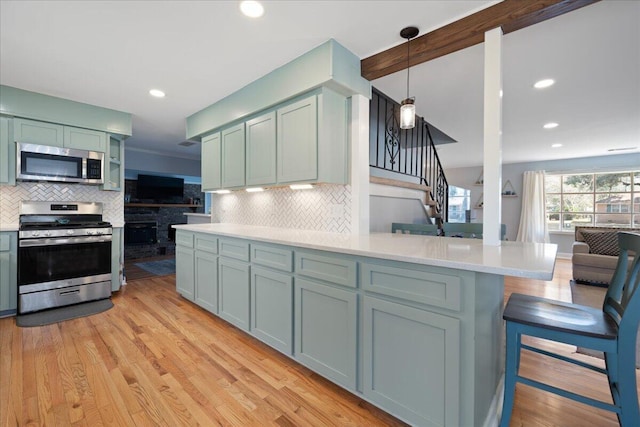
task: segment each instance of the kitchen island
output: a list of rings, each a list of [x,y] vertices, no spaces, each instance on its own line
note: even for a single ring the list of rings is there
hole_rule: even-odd
[[[504,364],[502,313],[505,275],[547,280],[552,277],[556,253],[556,245],[507,242],[498,247],[484,246],[481,240],[381,233],[365,235],[356,235],[229,224],[176,225],[177,290],[180,294],[355,394],[413,425],[436,426],[494,425]]]

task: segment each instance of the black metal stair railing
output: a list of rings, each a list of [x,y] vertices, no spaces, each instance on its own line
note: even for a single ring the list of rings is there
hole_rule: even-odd
[[[429,125],[422,117],[416,116],[416,125],[413,129],[404,130],[400,128],[399,117],[400,104],[375,88],[372,88],[372,98],[370,102],[370,166],[376,168],[416,178],[420,183],[430,187],[430,198],[436,202],[435,211],[440,214],[443,221],[447,221],[448,203],[448,184],[429,129]]]

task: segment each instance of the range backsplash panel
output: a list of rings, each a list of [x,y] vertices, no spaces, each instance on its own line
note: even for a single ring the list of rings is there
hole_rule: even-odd
[[[19,201],[24,200],[64,202],[72,201],[95,202],[103,202],[103,220],[111,222],[114,227],[124,227],[124,200],[122,192],[114,191],[101,191],[99,186],[76,184],[66,184],[31,182],[21,182],[16,186],[0,186],[0,224],[19,224]]]
[[[324,184],[315,186],[309,190],[292,190],[288,187],[282,188],[274,188],[258,193],[250,193],[243,191],[235,191],[229,194],[221,195],[212,194],[212,221],[283,228],[301,229],[345,233],[351,233],[351,210],[352,204],[351,185],[334,185]]]

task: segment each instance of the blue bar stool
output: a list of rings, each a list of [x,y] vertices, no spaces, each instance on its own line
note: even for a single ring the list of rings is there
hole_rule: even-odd
[[[602,310],[589,307],[521,294],[512,294],[505,308],[503,317],[506,321],[506,363],[504,401],[500,427],[509,427],[513,406],[516,383],[520,382],[595,407],[615,412],[622,427],[640,427],[640,413],[638,402],[635,367],[637,334],[640,319],[640,235],[623,232],[618,232],[620,252],[616,269],[605,297]],[[613,405],[524,377],[518,374],[521,348],[578,365],[607,375],[613,400]],[[522,335],[530,336],[602,351],[605,356],[605,369],[551,352],[523,344]],[[627,273],[630,251],[634,252],[631,268]]]

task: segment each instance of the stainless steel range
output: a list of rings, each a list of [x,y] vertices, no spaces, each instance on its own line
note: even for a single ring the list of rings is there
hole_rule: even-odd
[[[72,202],[56,203],[50,202],[22,201],[20,207],[18,249],[18,313],[21,314],[56,307],[107,298],[111,297],[111,259],[112,225],[102,219],[102,203]]]

